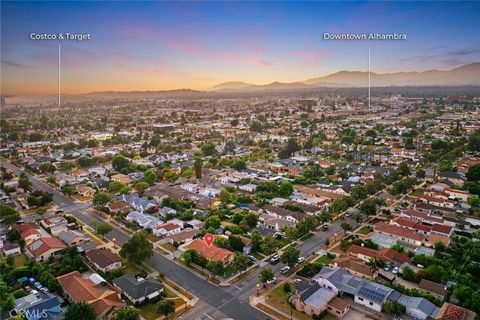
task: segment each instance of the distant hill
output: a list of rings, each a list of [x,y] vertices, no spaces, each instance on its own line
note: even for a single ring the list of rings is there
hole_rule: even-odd
[[[480,85],[480,62],[476,62],[452,69],[447,71],[435,70],[430,70],[422,72],[402,72],[382,74],[371,72],[371,85],[376,87],[395,86],[457,86],[472,85],[476,86]],[[368,86],[368,72],[360,71],[340,71],[329,75],[292,83],[285,83],[275,82],[264,85],[255,85],[242,82],[226,82],[213,87],[207,91],[249,91],[270,90],[303,88],[316,87],[364,87]]]

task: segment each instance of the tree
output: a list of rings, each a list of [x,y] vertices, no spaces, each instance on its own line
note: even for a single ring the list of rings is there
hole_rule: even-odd
[[[478,206],[476,207],[480,206],[480,197],[478,196],[472,196],[468,198],[468,204],[471,206],[475,206],[473,207]]]
[[[118,310],[114,313],[112,319],[110,320],[140,320],[140,312],[141,311],[134,307],[129,306],[131,307],[125,307]]]
[[[411,137],[407,137],[405,140],[405,148],[407,149],[411,149],[415,148],[413,146],[413,138]]]
[[[213,143],[206,143],[201,146],[202,155],[203,154],[205,156],[211,156],[215,154],[216,153],[215,146]]]
[[[366,263],[369,267],[372,273],[372,274],[376,273],[378,269],[383,267],[385,266],[385,262],[384,261],[379,259],[374,258],[372,259],[368,259],[370,260]]]
[[[273,280],[274,276],[272,269],[268,268],[263,268],[259,274],[259,278],[260,282],[265,283],[269,281]]]
[[[480,179],[480,162],[469,167],[468,171],[466,175],[467,179],[470,181],[479,181]]]
[[[284,252],[281,257],[281,261],[286,264],[290,267],[292,267],[296,264],[298,263],[298,259],[300,254],[300,250],[292,246],[289,246]]]
[[[372,215],[376,214],[377,206],[379,203],[379,201],[373,197],[370,197],[362,202],[359,206],[359,209],[366,215]]]
[[[231,167],[234,169],[238,171],[245,170],[247,168],[246,163],[244,160],[240,159],[236,159],[232,162]]]
[[[63,192],[65,195],[72,196],[75,192],[75,190],[74,186],[67,183],[61,187],[62,194]]]
[[[144,181],[150,185],[154,184],[155,180],[156,182],[157,177],[156,173],[151,169],[145,172]]]
[[[411,174],[411,172],[409,167],[406,162],[401,162],[403,163],[400,163],[397,169],[397,171],[400,175],[405,176],[407,176]]]
[[[239,236],[231,235],[228,238],[228,243],[230,248],[234,251],[238,251],[242,252],[244,247],[244,245],[240,237]]]
[[[153,255],[153,247],[152,243],[148,239],[148,233],[145,231],[141,231],[134,234],[131,239],[124,243],[120,252],[120,256],[121,256],[131,262],[140,263]]]
[[[352,229],[352,226],[350,224],[346,223],[342,223],[341,226],[344,231],[348,231]]]
[[[216,275],[222,275],[224,272],[224,266],[222,261],[215,261],[211,260],[213,261],[208,261],[206,268],[208,270]]]
[[[438,251],[439,252],[443,252],[446,248],[445,244],[443,242],[439,241],[436,241],[434,245],[434,249]]]
[[[242,271],[242,272],[248,268],[249,265],[250,267],[251,262],[250,258],[247,256],[243,254],[240,254],[236,255],[234,262],[235,269],[238,270]]]
[[[285,197],[289,197],[293,192],[294,191],[292,183],[291,183],[287,181],[282,181],[280,184],[278,191],[281,196]]]
[[[104,206],[112,200],[112,196],[108,193],[104,192],[98,192],[94,195],[93,200],[93,204],[100,206]]]
[[[201,179],[202,175],[202,173],[203,161],[201,157],[197,157],[195,158],[194,167],[195,175],[197,179]]]
[[[410,267],[406,266],[407,267],[403,268],[402,274],[402,278],[408,281],[414,282],[416,274],[415,273]]]
[[[389,300],[390,301],[386,301],[383,306],[384,311],[387,312],[396,316],[401,314],[405,313],[406,309],[406,307],[398,302],[397,301]]]
[[[5,223],[10,224],[15,222],[21,219],[21,218],[17,211],[13,208],[3,203],[0,203],[0,219],[4,220]]]
[[[278,240],[274,238],[270,233],[269,235],[265,236],[262,242],[261,246],[261,250],[264,254],[269,255],[273,254],[276,250],[278,245]]]
[[[99,223],[96,227],[96,233],[102,236],[102,237],[108,233],[112,230],[112,226],[110,224],[104,223]]]
[[[137,183],[134,186],[135,190],[136,190],[140,193],[142,194],[149,186],[149,183],[148,183],[144,181],[141,181]]]
[[[18,181],[18,187],[23,189],[25,190],[29,190],[31,186],[31,183],[26,175],[22,173]]]
[[[112,165],[115,170],[119,172],[122,172],[122,170],[128,168],[130,165],[130,160],[124,156],[119,154],[118,154],[114,156],[112,160]]]
[[[65,312],[63,320],[76,320],[80,319],[85,320],[96,320],[97,316],[95,311],[91,305],[86,302],[79,302],[77,303],[73,303],[68,306]]]
[[[255,229],[252,233],[251,237],[252,243],[252,251],[257,252],[260,250],[262,242],[262,235],[256,230]]]
[[[168,318],[175,313],[175,302],[172,300],[167,300],[165,299],[158,302],[156,312],[159,314],[163,315],[167,318]]]

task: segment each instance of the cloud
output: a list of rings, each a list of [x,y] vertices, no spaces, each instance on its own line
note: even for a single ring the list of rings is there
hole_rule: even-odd
[[[0,62],[5,65],[17,68],[28,69],[36,69],[33,67],[28,65],[15,62],[11,61],[3,60]]]

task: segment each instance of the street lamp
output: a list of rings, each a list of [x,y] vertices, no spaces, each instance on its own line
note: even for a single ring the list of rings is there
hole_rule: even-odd
[[[335,242],[337,239],[337,233],[335,231],[334,235],[335,237]]]
[[[258,282],[256,286],[257,288],[257,296],[259,296],[260,290],[260,285]]]
[[[116,239],[114,236],[112,239],[114,249],[115,247],[116,249],[116,244],[115,243]]]

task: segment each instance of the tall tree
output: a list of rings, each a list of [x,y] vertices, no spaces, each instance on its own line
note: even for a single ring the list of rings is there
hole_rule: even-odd
[[[115,312],[111,319],[112,320],[139,320],[141,319],[140,314],[141,316],[140,311],[136,308],[132,306],[130,306],[122,308]]]
[[[202,176],[203,161],[201,157],[197,157],[195,158],[194,167],[195,175],[197,179],[200,179]]]
[[[96,320],[97,318],[95,311],[91,305],[86,302],[76,302],[78,303],[73,303],[68,306],[65,312],[64,316],[64,320],[76,320],[80,319],[85,320]]]
[[[152,243],[148,239],[148,235],[147,231],[141,231],[134,234],[131,239],[124,243],[120,252],[120,256],[128,260],[136,263],[140,263],[146,259],[151,257],[153,254],[153,247]]]
[[[172,300],[167,300],[165,299],[158,302],[156,311],[158,312],[156,313],[163,315],[167,318],[170,318],[175,312],[175,302]]]
[[[289,246],[282,255],[281,257],[281,261],[291,267],[298,263],[299,253],[300,255],[300,250],[292,246]]]

